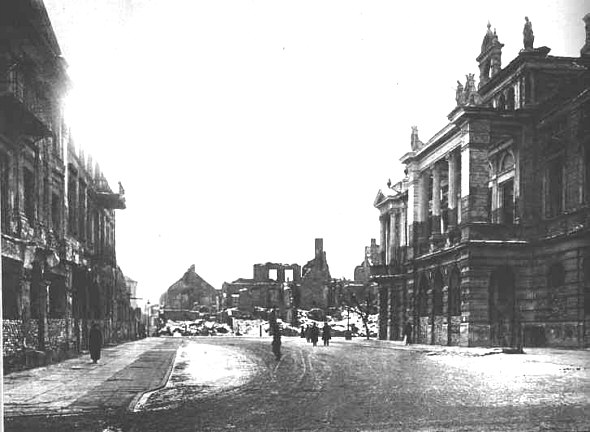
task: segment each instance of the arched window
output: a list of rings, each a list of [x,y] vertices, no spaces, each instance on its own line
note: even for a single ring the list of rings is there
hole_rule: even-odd
[[[500,171],[502,172],[512,168],[514,167],[515,160],[514,162],[514,157],[511,152],[507,152],[504,156],[501,161]]]

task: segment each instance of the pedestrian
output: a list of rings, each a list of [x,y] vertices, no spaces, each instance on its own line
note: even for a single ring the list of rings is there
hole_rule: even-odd
[[[305,338],[306,337],[305,334],[306,330],[304,326],[301,326],[301,331],[300,336],[301,338]]]
[[[319,328],[318,328],[316,323],[314,322],[311,328],[310,333],[311,333],[310,338],[313,345],[315,348],[317,345],[317,344],[319,337]]]
[[[410,321],[407,321],[404,327],[404,329],[403,334],[407,345],[411,344],[412,325],[411,325]]]
[[[89,349],[91,358],[94,364],[100,359],[101,354],[101,350],[103,343],[103,337],[98,323],[93,323],[89,333]]]
[[[279,324],[275,321],[272,325],[270,329],[271,329],[273,340],[271,344],[273,353],[274,354],[277,361],[281,360],[281,330]]]
[[[324,345],[325,346],[329,346],[329,341],[331,338],[331,328],[326,321],[323,328],[322,337]]]
[[[306,341],[309,343],[311,340],[311,332],[312,334],[311,326],[308,324],[306,328],[305,333]]]

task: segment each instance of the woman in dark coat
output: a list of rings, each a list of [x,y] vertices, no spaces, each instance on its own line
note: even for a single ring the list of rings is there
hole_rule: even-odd
[[[91,358],[94,364],[100,359],[101,350],[103,343],[103,339],[101,331],[99,325],[96,323],[94,323],[89,333],[89,349]]]

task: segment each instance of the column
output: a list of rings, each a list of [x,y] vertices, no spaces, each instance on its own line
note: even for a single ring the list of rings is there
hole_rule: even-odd
[[[435,163],[432,169],[433,180],[432,185],[432,220],[431,233],[433,237],[439,236],[441,232],[441,216],[441,209],[440,207],[441,203],[440,196],[441,192],[440,183],[441,178],[440,169],[440,165],[437,163]]]
[[[456,226],[457,222],[457,215],[456,211],[457,207],[457,161],[455,152],[451,152],[447,155],[448,165],[448,229],[451,230]]]
[[[408,208],[406,207],[407,208],[402,208],[400,212],[400,245],[402,246],[406,246],[407,244],[407,214]]]
[[[430,233],[426,231],[427,227],[429,202],[429,181],[430,173],[427,169],[420,174],[419,195],[418,200],[419,210],[418,214],[419,218],[418,235],[418,241],[423,244],[428,237],[429,237]]]
[[[398,244],[398,239],[395,231],[396,223],[396,218],[397,210],[393,209],[389,215],[390,219],[390,223],[389,248],[388,264],[392,263],[392,260],[395,259],[395,250]]]
[[[385,222],[385,216],[381,216],[380,218],[379,216],[380,231],[380,235],[379,254],[379,258],[381,261],[380,265],[381,264],[387,264],[385,261],[385,257],[387,249],[387,245],[385,244],[386,240],[386,234],[385,229],[386,231]]]

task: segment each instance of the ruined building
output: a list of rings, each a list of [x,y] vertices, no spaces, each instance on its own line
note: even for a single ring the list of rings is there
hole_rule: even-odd
[[[46,363],[87,347],[87,336],[91,321],[100,321],[106,343],[132,337],[135,333],[129,305],[129,296],[123,273],[117,266],[115,250],[115,209],[124,209],[124,195],[112,191],[97,165],[76,146],[64,121],[63,100],[69,84],[65,63],[46,11],[42,2],[30,0],[7,0],[0,3],[0,192],[2,269],[3,357],[6,370]]]
[[[279,316],[284,320],[291,323],[295,309],[306,309],[319,308],[325,310],[337,304],[336,290],[332,282],[326,258],[326,254],[323,250],[323,239],[315,239],[315,257],[302,267],[297,264],[284,264],[270,263],[254,265],[254,274],[252,279],[241,278],[229,283],[224,283],[222,290],[222,304],[224,309],[237,307],[240,311],[251,312],[258,308],[266,309],[275,308],[279,310]]]
[[[505,68],[501,67],[502,42],[489,25],[476,60],[479,66],[479,82],[476,88],[473,74],[457,86],[456,105],[448,116],[449,122],[426,142],[420,141],[416,127],[411,132],[411,150],[400,159],[407,169],[403,180],[379,191],[374,204],[380,213],[382,263],[371,267],[372,277],[380,286],[380,338],[399,339],[404,322],[411,321],[418,343],[471,346],[589,346],[590,335],[590,13],[584,19],[586,23],[586,42],[579,57],[550,56],[548,47],[534,48],[532,30],[525,32],[524,48]]]
[[[298,298],[297,307],[307,310],[314,308],[325,309],[335,306],[336,300],[331,284],[331,278],[326,256],[326,252],[323,249],[323,239],[315,238],[315,257],[303,266],[301,285],[298,291]]]
[[[257,308],[267,309],[276,308],[280,317],[287,322],[291,322],[294,296],[295,292],[301,281],[301,267],[296,264],[282,264],[269,262],[264,264],[254,264],[253,269],[253,278],[241,278],[229,283],[224,283],[222,290],[222,304],[224,309],[231,308],[238,308],[241,312],[252,313]]]
[[[213,314],[217,312],[219,308],[219,292],[195,272],[195,265],[191,265],[181,278],[169,287],[165,293],[160,297],[160,307],[166,318],[173,319],[195,319],[200,313],[205,314]]]
[[[376,239],[371,239],[371,245],[366,247],[365,248],[365,256],[363,262],[359,266],[355,267],[354,274],[354,282],[361,283],[365,283],[370,281],[371,277],[371,267],[377,265],[381,263],[379,245],[376,244]]]

